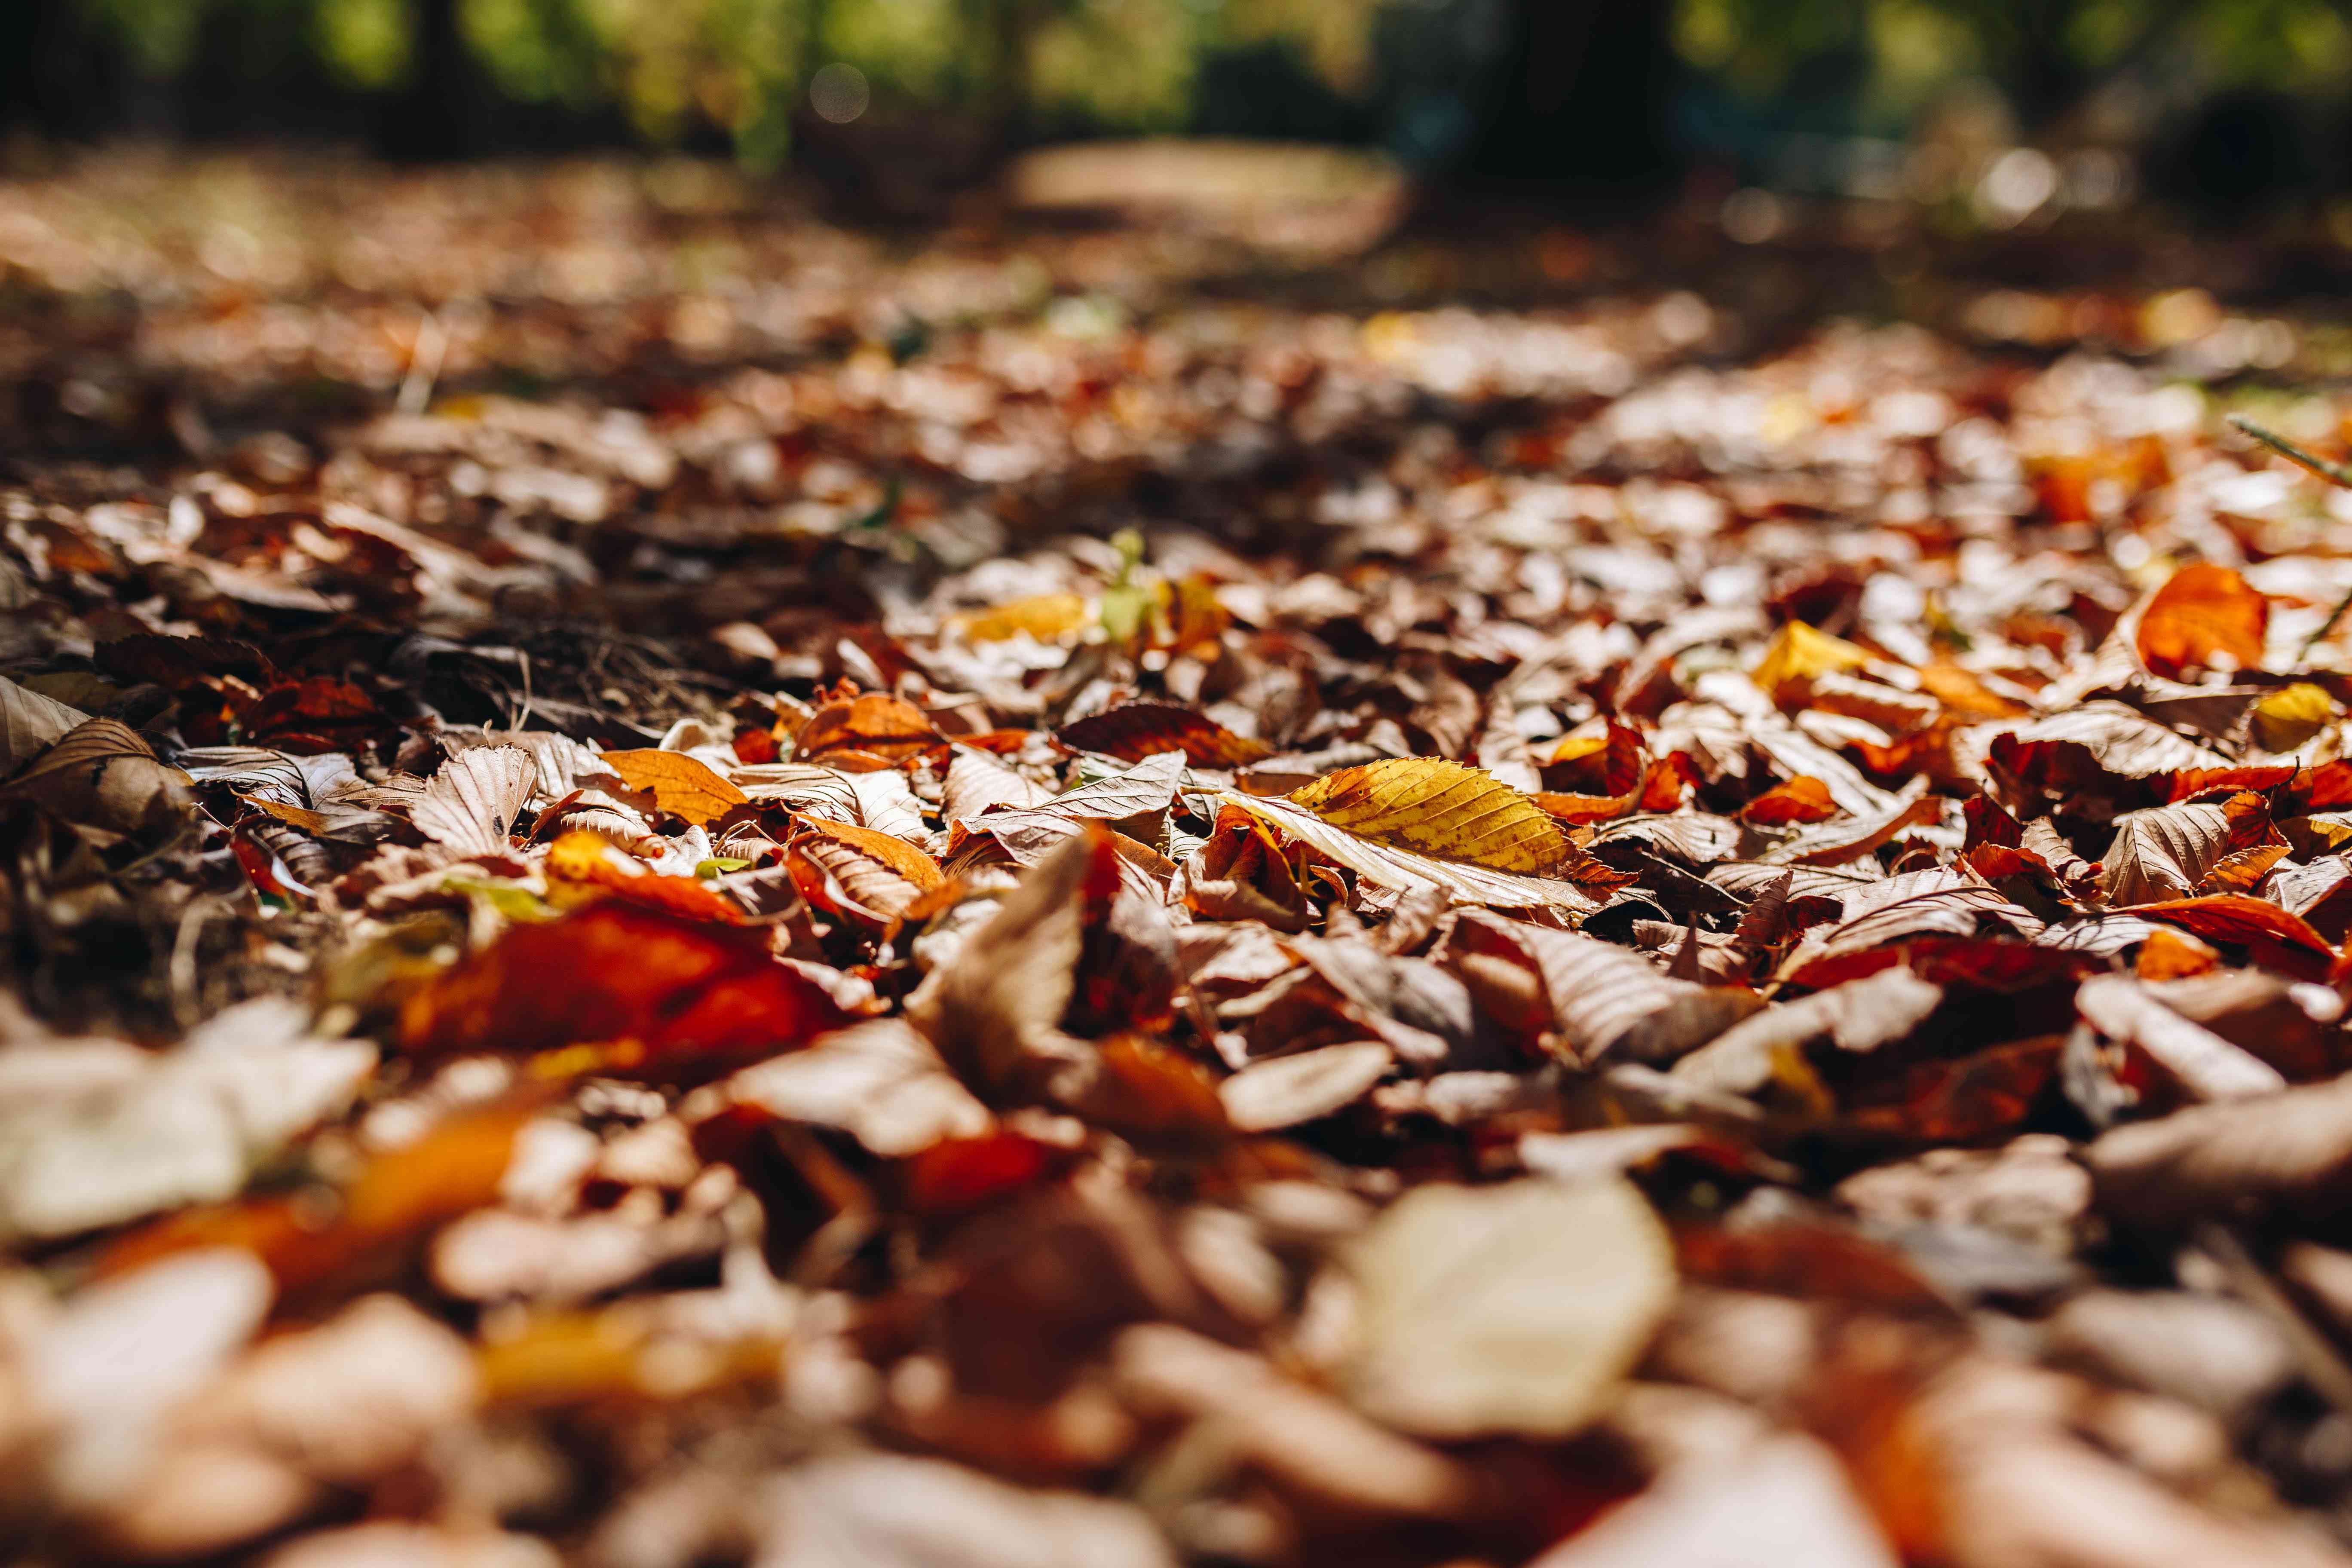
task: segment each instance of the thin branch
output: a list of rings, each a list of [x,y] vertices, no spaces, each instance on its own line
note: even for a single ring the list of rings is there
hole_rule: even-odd
[[[2229,416],[2229,424],[2308,471],[2342,488],[2352,489],[2352,467],[2329,461],[2310,453],[2239,414]],[[2315,647],[2329,635],[2352,606],[2352,592],[2348,592],[2306,639],[2298,655],[2298,662],[2307,662]]]

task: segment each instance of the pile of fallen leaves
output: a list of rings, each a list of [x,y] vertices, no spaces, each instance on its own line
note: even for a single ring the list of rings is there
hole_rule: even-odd
[[[822,278],[876,336],[688,377],[654,348],[705,296],[661,294],[677,256],[629,261],[646,291],[602,319],[614,379],[550,387],[447,379],[422,326],[312,419],[253,425],[252,376],[300,359],[286,320],[509,330],[499,296],[407,315],[306,272],[208,312],[210,371],[180,330],[93,348],[29,309],[9,329],[42,376],[0,497],[0,1531],[28,1560],[804,1568],[1173,1564],[2317,1564],[2352,1561],[2352,784],[2339,499],[2227,431],[2211,399],[2146,363],[2088,353],[2025,363],[1907,328],[1830,325],[1762,355],[1696,294],[1367,314],[1199,296],[1152,274],[1149,237],[1099,238],[1143,292],[999,288],[1055,241],[971,262],[913,321],[905,268]],[[2294,433],[2332,453],[2352,431],[2305,403]]]

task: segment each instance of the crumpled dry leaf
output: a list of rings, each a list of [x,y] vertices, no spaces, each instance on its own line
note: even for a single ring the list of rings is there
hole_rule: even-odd
[[[1359,1290],[1356,1338],[1337,1375],[1349,1399],[1380,1420],[1419,1436],[1455,1438],[1508,1431],[1546,1437],[1569,1435],[1591,1421],[1637,1360],[1671,1302],[1676,1279],[1672,1248],[1664,1229],[1637,1190],[1618,1178],[1571,1184],[1532,1178],[1481,1189],[1431,1184],[1403,1196],[1343,1253],[1342,1265]]]
[[[2341,1079],[2263,1096],[2193,1107],[2160,1119],[2113,1128],[2083,1151],[2104,1210],[2137,1223],[2169,1227],[2206,1219],[2242,1219],[2267,1213],[2290,1214],[2304,1225],[2323,1224],[2352,1208],[2352,1079]]]
[[[967,1079],[998,1091],[1032,1076],[1084,1061],[1090,1053],[1060,1027],[1076,989],[1075,973],[1085,939],[1085,911],[1090,900],[1108,902],[1117,885],[1118,860],[1108,833],[1095,826],[1080,830],[1029,872],[948,965],[933,971],[907,1003],[906,1018],[933,1042],[947,1063]]]
[[[1167,751],[1181,752],[1192,765],[1227,769],[1244,767],[1274,754],[1272,746],[1233,732],[1199,711],[1170,703],[1133,702],[1096,714],[1061,728],[1056,738],[1073,748],[1135,761]]]
[[[145,740],[127,726],[112,719],[90,719],[50,744],[0,785],[0,800],[11,796],[32,800],[58,817],[99,835],[107,843],[167,832],[186,819],[190,803],[185,775],[160,762]]]
[[[1656,964],[1628,949],[1585,936],[1510,921],[1480,910],[1463,914],[1449,944],[1449,952],[1466,952],[1498,944],[1525,956],[1540,978],[1555,1026],[1576,1065],[1590,1067],[1606,1058],[1654,1064],[1672,1061],[1763,1007],[1763,998],[1742,987],[1708,986],[1673,978]]]
[[[518,746],[486,746],[467,749],[448,757],[410,807],[410,818],[420,833],[459,856],[470,858],[505,853],[517,816],[531,797],[539,773],[533,756]]]
[[[943,888],[947,879],[931,858],[902,838],[875,829],[812,816],[800,819],[808,831],[795,839],[791,848],[803,872],[803,888],[815,902],[842,913],[862,913],[887,922],[903,919],[919,900]]]
[[[42,750],[89,719],[89,715],[0,676],[0,779],[4,779]]]
[[[2084,1019],[2106,1037],[2138,1047],[2173,1076],[2194,1099],[2210,1100],[2236,1099],[2272,1093],[2285,1088],[2287,1080],[2275,1068],[2219,1035],[2166,1007],[2137,979],[2122,975],[2095,975],[2084,981],[2077,994],[2077,1006]]]

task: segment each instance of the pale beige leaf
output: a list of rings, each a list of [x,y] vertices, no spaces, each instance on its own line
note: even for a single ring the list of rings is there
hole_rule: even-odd
[[[410,808],[410,818],[421,834],[466,858],[505,853],[516,817],[529,802],[539,777],[536,759],[518,746],[488,746],[467,749],[447,758]]]
[[[746,1068],[727,1081],[727,1095],[735,1103],[753,1105],[781,1118],[841,1129],[882,1158],[906,1158],[944,1139],[980,1136],[993,1124],[990,1112],[948,1069],[929,1042],[903,1020],[887,1017],[821,1037],[807,1047]]]
[[[1392,1205],[1342,1256],[1359,1293],[1356,1339],[1338,1374],[1344,1392],[1365,1412],[1403,1431],[1446,1439],[1507,1432],[1553,1438],[1574,1432],[1597,1416],[1645,1348],[1675,1293],[1675,1253],[1665,1230],[1637,1189],[1617,1178],[1570,1184],[1536,1178],[1477,1188],[1436,1183],[1416,1188]]]
[[[1230,1124],[1240,1131],[1263,1131],[1286,1127],[1328,1115],[1359,1100],[1386,1075],[1396,1059],[1389,1045],[1376,1040],[1341,1044],[1253,1063],[1222,1082],[1218,1088]]]

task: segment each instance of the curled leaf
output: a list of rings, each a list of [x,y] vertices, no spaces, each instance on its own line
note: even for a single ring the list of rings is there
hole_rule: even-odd
[[[1181,752],[1193,765],[1231,769],[1245,766],[1272,755],[1273,749],[1261,742],[1237,734],[1194,710],[1170,703],[1135,702],[1097,713],[1061,728],[1056,737],[1070,747],[1134,761],[1162,752]]]

